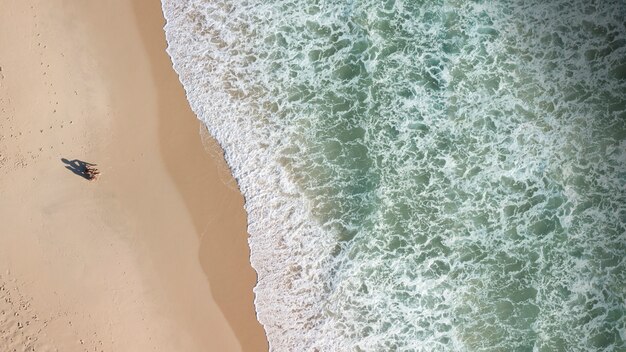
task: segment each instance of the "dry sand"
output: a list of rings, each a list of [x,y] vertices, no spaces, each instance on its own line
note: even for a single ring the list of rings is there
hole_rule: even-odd
[[[243,201],[213,140],[205,136],[204,141],[211,154],[204,152],[200,136],[200,125],[189,108],[165,50],[162,15],[159,0],[132,1],[32,0],[0,0],[0,351],[267,351],[267,342],[254,313],[252,288],[256,278],[249,264]],[[97,164],[102,173],[100,179],[90,182],[66,169],[60,158],[77,159]]]

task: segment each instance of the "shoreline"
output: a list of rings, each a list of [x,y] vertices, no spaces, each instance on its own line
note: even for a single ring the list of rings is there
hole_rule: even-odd
[[[139,5],[140,1],[134,1],[135,14],[143,41],[153,61],[153,75],[159,83],[160,103],[172,98],[171,93],[176,93],[173,101],[163,104],[159,118],[160,151],[166,167],[184,200],[200,239],[199,261],[205,274],[211,285],[211,293],[242,346],[242,351],[259,352],[268,349],[265,334],[256,317],[253,304],[254,296],[252,289],[257,283],[256,271],[250,265],[247,226],[247,216],[244,209],[244,199],[226,162],[221,148],[189,106],[184,89],[172,65],[171,59],[167,53],[164,27],[165,21],[160,3],[156,8],[146,9]],[[178,121],[168,118],[171,110],[184,115]],[[203,166],[194,174],[187,171],[188,164]],[[235,268],[237,276],[225,270],[219,267]],[[147,10],[154,11],[154,15],[142,17]],[[151,36],[152,31],[160,30],[160,36]],[[181,153],[185,155],[184,161],[178,158]],[[250,309],[255,314],[250,320]],[[209,203],[209,199],[220,199]]]
[[[97,348],[104,351],[177,350],[264,351],[269,347],[262,328],[256,319],[252,298],[256,275],[250,265],[243,197],[234,189],[232,176],[223,183],[225,162],[219,151],[210,155],[204,150],[199,132],[201,124],[191,110],[165,49],[164,19],[159,2],[148,4],[142,1],[83,4],[65,0],[54,5],[40,0],[24,2],[11,1],[2,17],[0,39],[10,51],[2,53],[0,77],[0,193],[0,218],[6,219],[0,243],[0,308],[12,314],[0,316],[0,347],[56,348],[69,351]],[[102,173],[99,179],[91,183],[65,170],[59,158],[76,159],[97,164]],[[219,147],[211,140],[210,149]]]

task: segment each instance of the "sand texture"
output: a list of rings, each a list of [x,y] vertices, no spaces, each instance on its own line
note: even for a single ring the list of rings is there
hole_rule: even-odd
[[[249,264],[244,202],[214,141],[206,135],[190,109],[165,50],[163,19],[159,1],[0,0],[0,351],[267,351],[267,342],[254,313],[252,289],[257,279]],[[91,182],[69,169],[62,159],[95,163],[102,175]]]

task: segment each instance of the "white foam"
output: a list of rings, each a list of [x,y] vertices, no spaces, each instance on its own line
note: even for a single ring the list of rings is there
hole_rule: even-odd
[[[244,88],[225,87],[224,80],[233,64],[227,54],[215,49],[240,39],[219,26],[219,19],[233,14],[233,9],[209,2],[199,1],[185,3],[163,1],[163,8],[167,23],[165,28],[168,42],[168,51],[185,89],[192,108],[224,149],[226,159],[245,197],[252,265],[258,274],[255,303],[258,318],[265,328],[272,350],[297,350],[302,345],[314,346],[317,340],[334,338],[302,331],[314,331],[310,325],[316,323],[314,317],[319,314],[319,302],[324,288],[309,283],[324,281],[311,265],[325,266],[321,261],[328,257],[331,243],[325,243],[318,226],[307,217],[309,205],[296,190],[283,168],[274,158],[275,140],[267,138],[271,131],[255,129],[257,116],[250,116],[251,109],[242,102],[234,99],[232,94],[251,94]]]
[[[420,5],[412,1],[348,3],[279,1],[270,2],[201,0],[181,2],[163,0],[168,49],[192,107],[219,142],[247,203],[252,264],[258,274],[255,305],[273,351],[433,351],[507,349],[594,350],[603,336],[624,325],[624,315],[611,322],[610,311],[623,311],[624,261],[613,262],[625,242],[624,223],[626,143],[601,133],[624,130],[624,80],[613,78],[612,67],[622,65],[626,50],[621,1],[596,5],[576,2]],[[623,107],[603,110],[612,100]],[[595,50],[605,56],[585,60]],[[358,42],[366,43],[363,50],[350,46]]]

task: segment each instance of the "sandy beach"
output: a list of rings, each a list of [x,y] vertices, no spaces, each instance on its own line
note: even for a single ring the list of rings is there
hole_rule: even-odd
[[[254,310],[252,289],[257,279],[250,265],[243,200],[217,146],[192,113],[166,51],[160,1],[2,0],[0,15],[0,351],[267,351],[267,342]],[[67,169],[63,159],[95,163],[102,175],[91,182]]]

